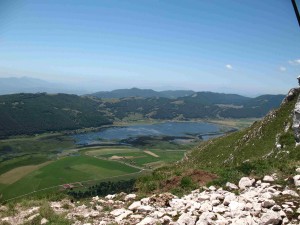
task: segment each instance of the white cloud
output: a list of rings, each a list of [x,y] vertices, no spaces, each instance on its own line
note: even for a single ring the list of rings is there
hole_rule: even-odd
[[[230,70],[234,69],[233,68],[232,65],[229,64],[228,63],[225,67]]]
[[[283,72],[287,70],[286,67],[282,66],[281,67],[280,65],[279,70]]]
[[[294,59],[296,60],[291,60],[287,61],[290,63],[288,64],[295,65],[300,65],[300,59]]]

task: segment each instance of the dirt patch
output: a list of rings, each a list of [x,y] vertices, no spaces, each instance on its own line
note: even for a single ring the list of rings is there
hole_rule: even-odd
[[[130,159],[144,158],[146,156],[118,156],[116,155],[111,157],[108,159],[114,160],[129,159]]]
[[[36,165],[31,165],[19,167],[13,169],[1,175],[0,176],[0,183],[5,184],[11,184],[17,181],[31,172],[51,163],[53,161],[49,161],[44,163]]]
[[[108,159],[112,160],[116,160],[123,159],[125,157],[118,156],[114,156],[116,155],[112,156]]]
[[[156,154],[150,151],[145,150],[144,153],[148,154],[154,157],[158,158],[160,157]]]
[[[215,179],[219,177],[215,174],[210,173],[206,171],[198,170],[191,170],[186,172],[180,176],[176,176],[171,178],[171,179],[166,180],[165,184],[163,186],[166,191],[179,186],[182,178],[187,176],[192,178],[192,180],[200,186],[202,186]]]
[[[130,156],[119,156],[115,155],[113,157],[112,155],[109,159],[113,160],[128,159],[132,159],[136,157]]]

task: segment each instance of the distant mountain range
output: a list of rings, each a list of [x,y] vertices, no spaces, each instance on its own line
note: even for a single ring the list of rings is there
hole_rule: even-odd
[[[5,78],[0,78],[0,95],[8,94],[25,93],[39,93],[43,92],[52,93],[58,93],[79,94],[83,94],[87,93],[86,91],[77,89],[72,87],[68,88],[65,84],[49,82],[44,80],[28,77],[9,77]]]
[[[94,96],[100,98],[118,98],[137,97],[150,98],[154,97],[175,98],[192,95],[195,92],[191,90],[175,90],[159,91],[155,91],[151,89],[146,89],[132,88],[130,89],[119,89],[111,91],[102,91],[90,94],[90,96]]]

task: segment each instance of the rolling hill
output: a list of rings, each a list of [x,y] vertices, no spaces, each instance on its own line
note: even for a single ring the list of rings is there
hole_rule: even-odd
[[[137,97],[150,98],[157,97],[172,98],[172,99],[185,96],[191,95],[195,92],[194,91],[188,90],[177,90],[159,91],[155,91],[151,89],[146,89],[133,88],[129,89],[119,89],[111,91],[102,91],[91,94],[89,95],[94,97],[103,98],[120,98]]]

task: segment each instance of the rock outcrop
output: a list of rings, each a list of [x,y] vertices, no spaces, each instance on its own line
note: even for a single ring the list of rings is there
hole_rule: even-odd
[[[272,225],[286,224],[287,225],[300,224],[300,199],[298,191],[274,183],[274,176],[264,176],[263,181],[252,179],[248,177],[243,177],[237,185],[231,183],[227,183],[226,187],[233,192],[212,186],[195,190],[188,194],[180,198],[169,193],[164,193],[140,199],[134,194],[127,194],[122,193],[114,195],[109,195],[104,198],[94,197],[88,202],[81,202],[73,203],[68,200],[50,203],[51,208],[58,214],[64,215],[75,225],[94,225],[123,224],[154,225],[158,224],[181,225]],[[39,215],[37,206],[18,213],[13,216],[1,218],[0,221],[10,224],[20,224],[31,220]],[[298,185],[299,175],[295,175],[294,178],[295,183],[294,188]],[[47,224],[49,218],[43,218],[40,224]],[[300,168],[295,171],[299,172]]]
[[[295,105],[293,117],[293,122],[292,127],[294,131],[295,141],[296,139],[296,145],[300,144],[300,96],[299,96]],[[300,88],[295,88],[290,90],[287,96],[284,100],[283,102],[292,100],[297,96],[298,96],[300,92]]]

